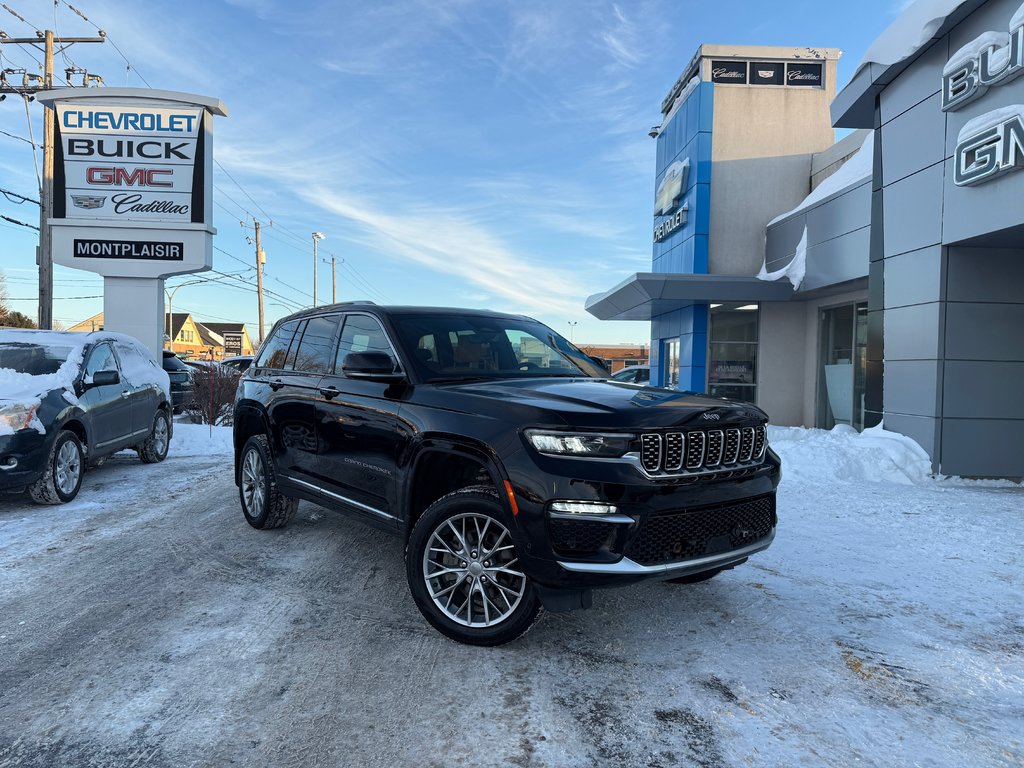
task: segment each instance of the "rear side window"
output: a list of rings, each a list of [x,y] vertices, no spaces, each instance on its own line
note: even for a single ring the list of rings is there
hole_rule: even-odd
[[[334,346],[338,321],[338,315],[311,318],[307,323],[298,346],[294,361],[294,370],[314,373],[326,373],[330,372],[334,354]]]
[[[335,371],[340,374],[345,357],[351,353],[368,352],[384,352],[397,364],[394,353],[388,339],[379,323],[374,318],[363,315],[350,315],[345,318],[336,358]]]
[[[264,346],[256,363],[257,367],[276,368],[284,368],[288,350],[293,338],[295,331],[299,324],[299,320],[293,320],[282,324]]]

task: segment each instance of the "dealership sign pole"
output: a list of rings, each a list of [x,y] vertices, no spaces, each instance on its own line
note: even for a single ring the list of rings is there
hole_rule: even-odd
[[[104,276],[104,329],[138,337],[160,360],[164,330],[164,279],[170,276],[208,270],[212,267],[212,141],[213,116],[226,116],[227,110],[219,100],[191,94],[135,88],[107,88],[99,89],[59,89],[37,94],[37,99],[55,111],[54,174],[52,213],[50,220],[53,263],[97,273]]]

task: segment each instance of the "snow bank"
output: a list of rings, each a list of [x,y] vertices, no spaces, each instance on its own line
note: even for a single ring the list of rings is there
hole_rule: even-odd
[[[224,456],[229,457],[233,456],[232,427],[202,425],[181,423],[176,421],[174,425],[173,434],[168,455],[176,457],[203,457]]]
[[[769,427],[769,444],[783,459],[783,477],[813,484],[884,482],[903,484],[916,484],[930,481],[932,477],[930,460],[926,452],[912,439],[901,434],[884,430],[881,426],[867,429],[860,433],[848,425],[838,425],[830,431],[788,427]]]

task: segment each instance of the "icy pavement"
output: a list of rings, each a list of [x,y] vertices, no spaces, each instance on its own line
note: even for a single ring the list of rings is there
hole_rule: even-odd
[[[65,507],[35,507],[18,498],[0,497],[0,766],[55,766],[445,766],[730,766],[1024,766],[1024,597],[1021,546],[1024,541],[1024,490],[1015,485],[931,478],[917,446],[878,431],[772,429],[770,439],[785,461],[778,536],[769,551],[701,586],[652,584],[596,593],[593,610],[547,616],[523,640],[495,650],[458,646],[429,629],[407,596],[399,542],[387,535],[307,504],[283,531],[257,532],[243,522],[230,475],[230,430],[177,424],[171,456],[163,465],[142,465],[127,452],[87,475],[80,498]]]

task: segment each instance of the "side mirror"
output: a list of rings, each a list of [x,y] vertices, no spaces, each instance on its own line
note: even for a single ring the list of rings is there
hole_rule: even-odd
[[[87,379],[82,383],[84,389],[113,385],[120,383],[120,379],[119,372],[115,370],[104,370],[99,371],[92,375],[91,380]]]
[[[349,353],[344,359],[342,365],[342,372],[346,377],[388,383],[396,383],[405,379],[405,375],[395,371],[395,364],[390,355],[380,352]]]

